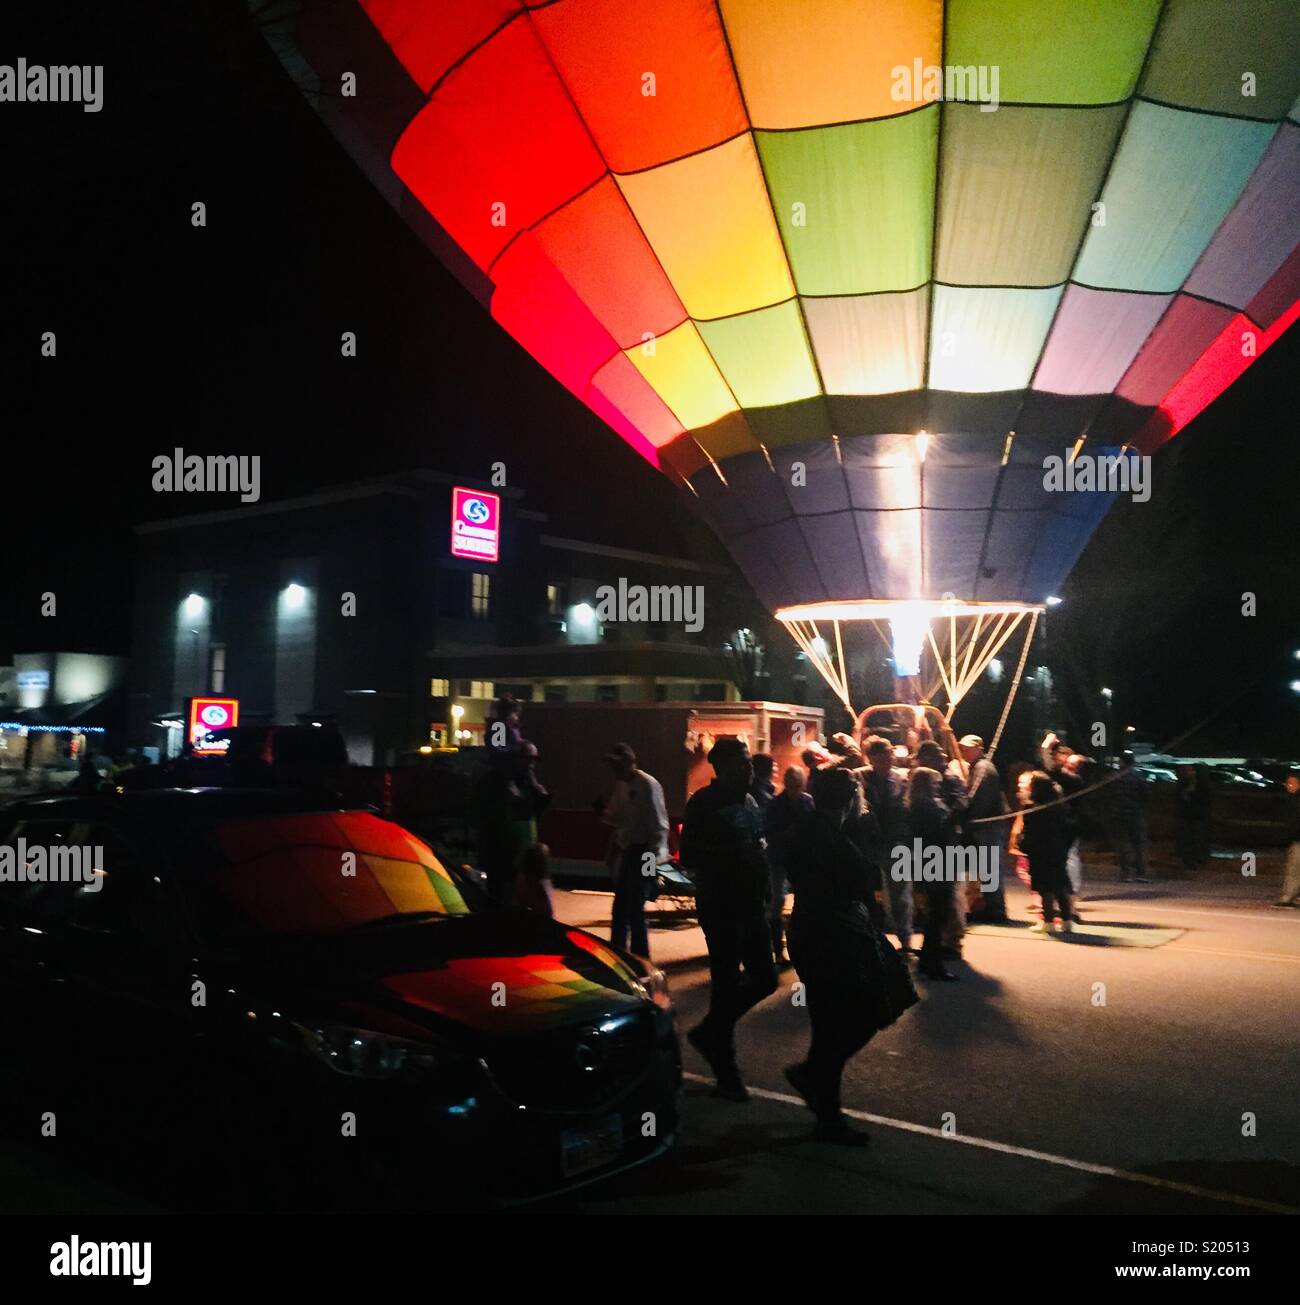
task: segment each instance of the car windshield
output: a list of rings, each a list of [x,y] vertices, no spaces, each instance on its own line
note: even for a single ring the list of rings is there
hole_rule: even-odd
[[[398,927],[423,921],[465,916],[477,909],[472,892],[463,888],[427,845],[397,825],[365,812],[320,812],[222,821],[214,827],[219,860],[201,875],[204,929],[227,935],[315,936]]]

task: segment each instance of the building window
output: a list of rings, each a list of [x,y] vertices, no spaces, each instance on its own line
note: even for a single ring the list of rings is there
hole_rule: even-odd
[[[471,616],[477,620],[488,620],[491,616],[491,584],[492,578],[490,574],[474,572],[471,576]]]
[[[496,697],[494,683],[489,681],[470,681],[470,690],[467,696],[472,699],[483,700],[490,700]]]
[[[544,701],[550,703],[563,703],[568,701],[567,685],[563,684],[555,684],[545,686],[544,693]]]
[[[439,616],[451,619],[464,619],[466,614],[466,576],[464,572],[450,569],[441,572],[439,582]]]
[[[548,616],[559,617],[563,615],[563,597],[561,585],[549,582],[546,587],[546,602]]]
[[[450,697],[450,681],[446,678],[438,678],[436,677],[431,679],[430,697],[445,698]]]
[[[226,646],[222,644],[213,644],[210,649],[210,691],[215,694],[223,693],[225,689],[226,669]]]
[[[596,701],[604,703],[619,702],[618,686],[613,684],[601,684],[597,686],[596,695]]]

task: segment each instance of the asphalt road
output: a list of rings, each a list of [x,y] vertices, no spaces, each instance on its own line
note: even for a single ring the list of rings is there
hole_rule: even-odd
[[[1228,867],[1197,880],[1121,886],[1108,865],[1090,865],[1084,929],[1070,941],[1032,936],[1026,926],[974,930],[966,939],[959,983],[923,986],[924,1001],[860,1052],[845,1073],[843,1101],[873,1135],[869,1149],[849,1151],[810,1140],[808,1113],[783,1079],[782,1067],[803,1057],[808,1016],[790,1000],[795,973],[785,973],[780,990],[744,1019],[737,1037],[740,1063],[756,1099],[740,1106],[710,1097],[707,1065],[687,1046],[688,1090],[679,1144],[671,1159],[568,1198],[567,1207],[593,1213],[1078,1213],[1201,1214],[1300,1213],[1300,912],[1271,909],[1279,880],[1235,878]],[[669,975],[683,1031],[704,1016],[708,987],[701,932],[666,914],[651,936],[651,953]],[[563,918],[607,934],[609,897],[598,892],[560,893]],[[1013,918],[1027,922],[1028,894],[1015,884],[1009,894]]]

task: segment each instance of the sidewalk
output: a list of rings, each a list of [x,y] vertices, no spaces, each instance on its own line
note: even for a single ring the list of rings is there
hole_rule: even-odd
[[[1210,902],[1223,909],[1267,907],[1276,898],[1280,881],[1280,857],[1272,874],[1262,861],[1256,877],[1241,876],[1239,863],[1227,860],[1189,877],[1183,869],[1156,862],[1153,867],[1158,876],[1176,873],[1179,877],[1158,877],[1148,884],[1120,883],[1114,856],[1104,853],[1090,854],[1084,864],[1083,925],[1077,927],[1079,944],[1158,947],[1183,935],[1183,924],[1172,918],[1154,928],[1151,923],[1088,925],[1089,917],[1102,918],[1106,907],[1149,907],[1158,912],[1160,905],[1184,902]],[[693,913],[664,902],[647,903],[646,914],[654,963],[668,971],[693,968],[707,958],[707,948]],[[612,892],[595,888],[556,888],[556,915],[564,922],[608,938]],[[1044,940],[1029,934],[1031,892],[1014,876],[1007,884],[1008,911],[1013,927],[971,924],[970,936],[989,935]]]

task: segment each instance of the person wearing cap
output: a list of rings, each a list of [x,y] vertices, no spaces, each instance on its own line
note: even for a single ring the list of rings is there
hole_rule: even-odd
[[[996,861],[998,872],[995,883],[984,889],[985,923],[1007,923],[1007,918],[1002,871],[1010,821],[996,818],[1008,815],[1008,808],[997,769],[984,754],[984,740],[978,735],[968,734],[959,739],[959,748],[968,768],[966,780],[966,829],[971,840],[978,849],[985,849],[985,856],[991,861]]]
[[[657,865],[667,859],[668,819],[663,791],[657,778],[638,768],[636,754],[628,743],[616,743],[605,759],[614,774],[614,792],[602,818],[613,827],[614,893],[611,917],[611,943],[648,959],[650,953],[644,912],[647,882],[654,879]]]

